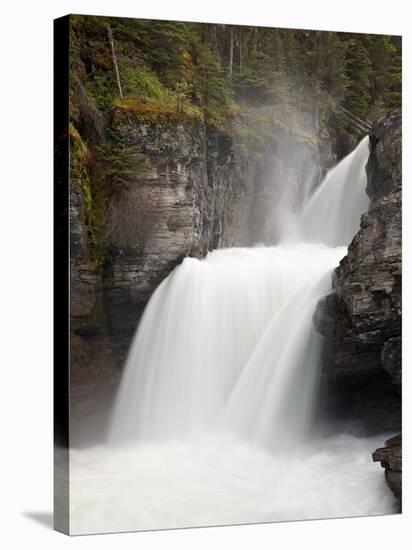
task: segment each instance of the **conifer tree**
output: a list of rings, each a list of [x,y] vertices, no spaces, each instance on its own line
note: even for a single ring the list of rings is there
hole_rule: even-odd
[[[372,61],[365,45],[366,39],[361,36],[359,37],[350,37],[349,39],[346,57],[346,66],[345,75],[347,79],[347,83],[345,103],[345,107],[356,116],[364,120],[368,118],[368,112],[371,101],[371,97],[372,85],[371,81],[373,74]]]

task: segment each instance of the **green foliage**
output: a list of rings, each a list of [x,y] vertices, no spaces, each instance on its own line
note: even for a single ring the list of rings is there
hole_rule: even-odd
[[[137,98],[128,97],[121,100],[118,98],[113,101],[113,104],[116,108],[116,113],[114,119],[114,123],[132,119],[136,122],[165,122],[182,118],[187,119],[196,119],[203,118],[203,114],[200,108],[196,106],[183,101],[179,103],[176,97],[171,97],[169,101],[160,102],[155,100],[141,100]]]
[[[314,132],[330,121],[331,106],[335,102],[340,103],[361,118],[369,118],[400,105],[401,77],[400,57],[401,47],[399,38],[389,36],[217,25],[85,16],[71,16],[71,68],[99,110],[106,111],[115,103],[119,106],[110,48],[107,39],[107,24],[111,25],[115,42],[121,80],[126,102],[121,107],[147,119],[155,118],[157,111],[160,119],[184,113],[190,116],[201,116],[210,124],[226,124],[243,105],[273,104],[287,117],[291,115],[300,116],[301,122],[311,120]]]
[[[370,105],[371,91],[372,65],[370,56],[365,46],[366,44],[364,36],[351,38],[349,42],[347,52],[346,75],[348,82],[346,93],[346,107],[354,114],[360,118],[367,118],[369,103]]]
[[[192,95],[194,102],[200,106],[204,113],[206,122],[213,124],[218,124],[224,121],[231,113],[233,106],[233,93],[228,84],[225,77],[225,73],[216,61],[210,48],[204,43],[198,41],[193,53],[194,65],[194,79],[192,87]]]
[[[147,161],[138,148],[134,146],[127,146],[120,142],[109,142],[97,148],[98,158],[102,167],[103,176],[106,180],[109,195],[113,195],[120,192],[135,178],[138,173],[148,169],[148,165]]]
[[[370,40],[370,51],[372,67],[371,84],[371,92],[372,106],[375,112],[371,118],[375,118],[384,114],[386,110],[400,106],[401,99],[401,45],[400,38],[379,35]]]
[[[112,60],[107,41],[107,25],[106,18],[90,16],[71,15],[70,20],[70,67],[71,87],[76,77],[95,104],[99,109],[104,110],[109,108],[113,97],[116,95],[116,83],[113,78]]]
[[[111,139],[100,145],[87,146],[75,126],[71,122],[70,127],[70,179],[71,185],[81,185],[84,205],[84,217],[82,221],[87,231],[90,254],[90,259],[98,265],[102,262],[107,251],[105,242],[110,204],[119,200],[125,190],[133,192],[134,181],[138,173],[148,169],[148,163],[137,147],[122,145],[114,134]],[[135,209],[132,214],[133,223],[137,224],[136,218],[141,213]]]
[[[169,101],[172,94],[159,80],[158,76],[147,68],[143,66],[139,66],[135,67],[127,67],[123,73],[123,91],[126,96],[138,97],[142,99],[155,99],[161,102],[165,102]]]
[[[84,207],[84,216],[83,223],[86,228],[88,237],[89,245],[92,247],[97,244],[96,219],[97,210],[94,208],[90,176],[91,154],[89,149],[74,126],[71,123],[69,127],[70,139],[70,185],[80,185],[82,191]]]

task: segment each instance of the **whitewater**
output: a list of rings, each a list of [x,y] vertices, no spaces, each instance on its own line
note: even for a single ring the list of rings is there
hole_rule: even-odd
[[[132,344],[123,373],[105,443],[94,448],[70,450],[70,532],[74,534],[139,530],[383,514],[395,511],[396,501],[385,483],[380,467],[372,462],[371,453],[389,434],[361,438],[349,433],[322,432],[317,424],[323,338],[313,328],[312,317],[318,300],[331,290],[332,272],[346,252],[347,245],[358,230],[361,214],[368,209],[365,166],[369,152],[369,138],[365,137],[356,149],[327,174],[320,186],[292,211],[282,213],[288,221],[278,245],[214,250],[203,259],[186,258],[156,289],[146,308]]]

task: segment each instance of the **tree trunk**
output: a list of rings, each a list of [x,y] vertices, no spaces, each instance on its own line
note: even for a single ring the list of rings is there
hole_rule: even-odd
[[[113,36],[111,28],[109,24],[107,26],[108,36],[111,47],[112,56],[115,73],[117,83],[119,91],[120,98],[123,99],[123,95],[120,78],[118,66],[117,59],[115,51]]]
[[[321,80],[323,64],[323,48],[324,44],[323,37],[323,33],[319,31],[315,31],[314,58],[314,62],[313,71],[315,82],[314,81],[315,94],[314,125],[314,129],[315,135],[319,135],[321,112],[320,104],[321,98]]]
[[[217,32],[217,25],[211,23],[210,28],[210,39],[212,50],[219,67],[221,66],[221,58],[218,41]]]
[[[242,26],[239,30],[239,68],[240,72],[242,72],[243,62],[243,37]]]
[[[257,51],[258,33],[258,27],[254,27],[253,30],[253,44],[252,48],[254,53],[258,52]]]
[[[234,35],[233,26],[231,26],[230,29],[230,40],[229,59],[229,67],[228,65],[229,79],[233,78],[232,77],[233,69],[233,53],[234,39]]]

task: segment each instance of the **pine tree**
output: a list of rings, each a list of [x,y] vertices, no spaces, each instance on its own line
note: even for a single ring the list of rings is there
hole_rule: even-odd
[[[352,35],[349,39],[346,55],[346,64],[345,75],[347,79],[347,84],[345,96],[345,107],[356,116],[364,120],[368,118],[369,108],[371,104],[371,98],[372,86],[371,81],[373,74],[373,69],[370,56],[365,46],[366,37]]]
[[[396,46],[391,42],[391,37],[383,35],[377,35],[370,38],[370,52],[372,65],[371,90],[371,97],[372,109],[376,112],[376,116],[384,114],[386,108],[394,106],[398,103],[400,96],[400,59],[397,53]]]

